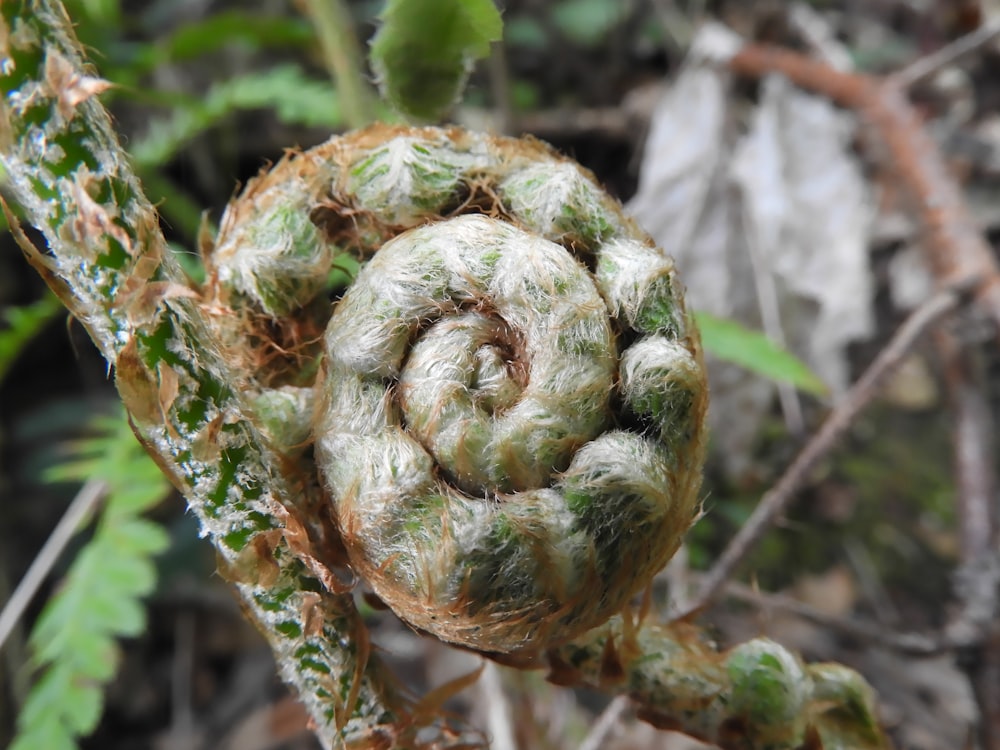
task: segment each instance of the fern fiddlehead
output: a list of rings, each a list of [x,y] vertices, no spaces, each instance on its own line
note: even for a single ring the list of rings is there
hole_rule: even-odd
[[[223,231],[215,257],[222,295],[249,297],[265,314],[307,307],[318,290],[311,267],[342,251],[369,258],[325,325],[324,371],[317,384],[316,455],[352,565],[404,620],[449,641],[487,652],[537,651],[607,621],[664,566],[696,515],[707,397],[696,335],[688,320],[672,262],[646,238],[580,168],[538,143],[436,129],[395,130],[379,126],[349,135],[280,164],[247,193],[255,208],[238,203],[230,212],[244,217],[232,234]],[[288,201],[275,198],[287,185],[286,172],[306,197],[298,225],[289,220]],[[268,246],[286,248],[289,261],[276,263],[255,238],[271,234],[279,226],[285,238]]]
[[[406,620],[443,638],[516,660],[546,660],[558,679],[631,694],[651,720],[738,747],[796,747],[819,736],[831,747],[883,747],[869,701],[851,673],[807,672],[773,644],[717,655],[707,646],[690,647],[676,632],[612,616],[671,554],[695,514],[705,399],[695,333],[689,328],[670,261],[647,241],[580,169],[540,145],[446,130],[370,128],[285,160],[255,181],[229,209],[207,260],[212,279],[205,289],[191,288],[166,250],[153,212],[127,167],[59,5],[37,0],[3,4],[0,71],[6,120],[0,140],[9,193],[47,238],[47,255],[24,244],[31,260],[116,366],[116,381],[144,445],[187,498],[289,679],[300,692],[324,746],[335,747],[443,747],[466,741],[439,723],[429,732],[427,716],[399,694],[368,644],[364,623],[328,567],[349,561]],[[367,263],[331,318],[327,278],[349,256]],[[791,731],[769,731],[774,708],[789,719]],[[565,386],[576,395],[567,407],[554,395]],[[774,686],[759,702],[748,698],[759,685]],[[489,243],[462,255],[480,234]],[[536,252],[515,249],[523,238]]]
[[[259,326],[230,339],[233,353],[250,363],[287,350],[286,361],[273,371],[260,371],[247,382],[260,400],[285,403],[284,419],[304,443],[311,423],[316,466],[329,495],[331,513],[353,568],[401,618],[423,631],[515,664],[547,664],[554,680],[625,693],[636,699],[646,720],[733,748],[793,748],[817,740],[824,747],[883,747],[867,685],[849,669],[804,664],[778,645],[760,638],[720,654],[694,630],[637,623],[618,615],[670,558],[696,514],[707,395],[696,333],[690,326],[671,260],[638,231],[583,170],[541,144],[435,128],[409,129],[375,126],[292,156],[261,176],[230,207],[210,262],[221,307],[245,304],[267,319],[280,310],[284,323],[276,335]],[[346,255],[360,261],[361,269],[330,312],[316,275]],[[321,343],[288,348],[289,328],[314,333]],[[295,367],[308,350],[322,357],[320,372]]]

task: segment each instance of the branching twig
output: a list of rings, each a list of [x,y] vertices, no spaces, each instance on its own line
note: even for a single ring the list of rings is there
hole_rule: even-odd
[[[791,614],[826,628],[837,631],[866,643],[878,644],[890,649],[915,656],[933,656],[949,649],[954,644],[934,635],[911,632],[895,633],[875,623],[851,617],[844,617],[830,614],[784,594],[763,592],[741,583],[728,582],[723,589],[724,595],[761,609],[772,609]]]
[[[954,291],[944,290],[933,296],[907,319],[876,359],[852,387],[771,490],[764,495],[758,505],[703,580],[690,610],[694,611],[702,608],[710,602],[779,514],[785,509],[820,459],[826,455],[861,410],[874,398],[882,381],[899,363],[918,338],[936,321],[958,304],[958,296]]]
[[[978,29],[955,40],[931,54],[922,57],[906,67],[890,76],[890,80],[893,84],[902,88],[909,87],[973,52],[980,49],[1000,35],[1000,19],[995,19],[991,22],[983,25]]]
[[[620,723],[623,716],[630,706],[630,702],[625,696],[616,696],[599,716],[580,745],[579,750],[598,750],[606,745],[611,733]]]
[[[797,85],[828,97],[834,102],[856,110],[869,127],[891,170],[895,173],[901,188],[921,229],[925,246],[939,286],[953,288],[972,287],[978,306],[1000,326],[1000,269],[991,249],[968,210],[959,187],[951,177],[936,145],[921,125],[918,115],[906,100],[901,89],[891,81],[885,81],[859,74],[843,72],[796,53],[750,44],[739,50],[727,63],[735,73],[757,77],[778,72]]]
[[[757,77],[778,72],[796,84],[857,111],[896,178],[918,224],[940,292],[911,317],[781,478],[763,500],[704,581],[697,603],[704,606],[728,579],[737,565],[789,500],[807,473],[873,392],[879,370],[884,373],[905,349],[899,346],[908,331],[914,337],[957,303],[956,291],[969,289],[979,310],[1000,327],[1000,264],[965,204],[962,192],[912,106],[906,101],[903,89],[1000,35],[1000,24],[990,24],[885,80],[839,70],[796,53],[746,44],[726,62],[735,73]],[[956,419],[955,448],[963,561],[957,582],[964,610],[946,629],[945,640],[952,643],[968,642],[976,654],[968,670],[982,714],[981,741],[986,749],[1000,748],[1000,638],[994,625],[998,594],[997,532],[995,484],[990,453],[992,426],[987,422],[988,406],[971,377],[955,342],[942,337]]]

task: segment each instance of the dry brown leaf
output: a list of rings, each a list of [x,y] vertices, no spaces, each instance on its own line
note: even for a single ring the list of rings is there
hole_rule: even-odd
[[[100,94],[114,85],[103,79],[78,73],[71,62],[61,55],[57,50],[50,48],[47,54],[45,64],[45,82],[51,96],[55,99],[58,112],[64,119],[71,119],[77,106],[92,96]]]
[[[157,424],[161,417],[158,382],[139,356],[136,338],[132,336],[115,361],[115,377],[116,385],[126,408],[132,418],[145,425]]]
[[[805,94],[776,79],[767,82],[742,134],[736,122],[746,108],[734,102],[728,74],[718,67],[690,62],[665,94],[653,116],[641,168],[638,192],[627,208],[676,260],[693,309],[735,319],[752,329],[766,327],[772,338],[785,339],[789,348],[806,361],[837,395],[848,386],[847,344],[871,334],[873,290],[867,252],[874,211],[867,186],[850,148],[851,121],[827,102]],[[737,476],[750,468],[749,457],[774,398],[774,384],[709,357],[714,443],[728,470]]]
[[[307,528],[303,521],[287,508],[277,502],[272,502],[272,513],[284,526],[284,535],[289,547],[328,591],[334,594],[345,594],[354,589],[355,581],[342,582],[331,569],[319,560],[315,553],[312,541],[309,536]]]
[[[70,199],[72,217],[63,230],[70,234],[69,238],[74,246],[91,256],[95,256],[107,246],[107,239],[115,240],[129,255],[133,254],[133,245],[126,231],[114,221],[114,217],[100,204],[91,197],[89,187],[95,178],[82,168],[70,185]]]

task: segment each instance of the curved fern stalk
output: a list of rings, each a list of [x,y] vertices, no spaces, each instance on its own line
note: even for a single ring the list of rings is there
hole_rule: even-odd
[[[551,680],[557,684],[582,685],[631,697],[637,706],[639,717],[659,728],[680,731],[728,750],[796,750],[803,747],[827,750],[878,750],[890,747],[879,726],[873,690],[861,676],[842,665],[831,663],[805,664],[778,643],[760,637],[720,653],[701,631],[687,623],[634,625],[627,617],[616,617],[603,626],[546,654]]]
[[[540,143],[449,130],[372,126],[286,160],[254,183],[228,211],[210,262],[220,309],[239,308],[301,331],[325,330],[322,375],[296,379],[291,361],[276,375],[254,364],[253,351],[288,349],[281,341],[268,343],[261,327],[247,337],[231,336],[232,360],[242,358],[262,389],[308,386],[316,379],[315,453],[352,566],[403,620],[444,640],[485,652],[537,652],[607,621],[666,564],[697,515],[707,393],[696,331],[688,318],[672,261],[647,238],[581,168]],[[313,304],[333,254],[369,260],[333,311]]]
[[[3,87],[0,156],[7,177],[6,194],[20,206],[28,220],[43,232],[50,252],[44,256],[23,243],[32,263],[86,328],[116,373],[116,382],[141,441],[188,500],[242,596],[246,610],[270,642],[285,678],[296,687],[325,746],[387,746],[413,733],[407,705],[384,679],[378,660],[369,653],[364,627],[349,596],[330,593],[292,548],[296,538],[303,545],[304,525],[295,538],[277,512],[293,519],[313,490],[270,449],[251,419],[235,386],[240,380],[227,365],[190,288],[168,252],[154,211],[137,185],[104,111],[92,96],[106,85],[85,68],[63,8],[47,0],[0,4],[0,81]]]

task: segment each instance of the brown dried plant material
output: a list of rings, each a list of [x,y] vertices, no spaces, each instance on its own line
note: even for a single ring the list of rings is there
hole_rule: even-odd
[[[45,80],[49,89],[49,95],[55,100],[57,109],[64,118],[69,119],[73,114],[77,106],[88,99],[112,88],[113,84],[98,77],[81,74],[74,65],[56,50],[48,50],[45,66]]]

